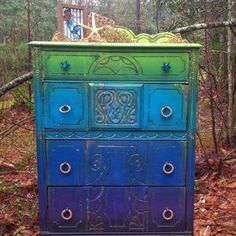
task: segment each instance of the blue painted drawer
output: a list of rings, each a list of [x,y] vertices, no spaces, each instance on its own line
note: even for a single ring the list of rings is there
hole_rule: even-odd
[[[185,184],[186,171],[187,149],[187,141],[154,141],[149,143],[149,153],[150,159],[149,172],[151,172],[151,178],[153,182],[163,186],[168,185],[180,185],[184,186]]]
[[[187,109],[188,85],[172,84],[116,84],[115,83],[89,83],[89,91],[84,83],[63,83],[54,83],[56,84],[46,83],[44,88],[45,94],[45,128],[89,130],[122,130],[129,129],[148,130],[171,131],[185,131],[187,123]]]
[[[50,230],[55,231],[71,232],[75,231],[80,232],[130,232],[167,231],[171,232],[176,231],[185,231],[185,188],[180,188],[174,187],[170,188],[164,187],[160,188],[150,187],[83,187],[79,188],[61,187],[48,188],[48,195],[49,199],[48,208],[48,226]]]
[[[85,154],[86,144],[85,142],[71,141],[47,141],[47,180],[49,185],[72,185],[85,184],[85,165],[86,159]]]
[[[184,85],[168,84],[151,84],[145,86],[144,92],[145,96],[144,103],[144,129],[149,130],[164,130],[166,131],[171,130],[182,131],[186,130],[187,120],[187,106],[188,86]]]
[[[52,140],[47,142],[48,185],[112,185],[116,186],[123,185],[140,185],[175,186],[185,186],[186,160],[186,141],[154,141],[150,142],[144,141],[80,141]]]
[[[45,119],[45,128],[71,129],[75,128],[77,129],[84,130],[88,128],[88,107],[87,84],[71,84],[67,83],[63,84],[57,83],[45,83],[44,88],[45,99],[44,103]]]

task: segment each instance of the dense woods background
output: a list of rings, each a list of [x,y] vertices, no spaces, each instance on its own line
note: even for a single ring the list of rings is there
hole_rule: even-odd
[[[75,2],[86,6],[89,10],[110,18],[116,21],[117,25],[127,26],[137,33],[144,32],[151,34],[168,31],[177,32],[182,32],[182,36],[192,42],[197,42],[203,45],[200,59],[198,133],[196,184],[196,203],[195,207],[196,217],[196,235],[236,235],[236,209],[235,205],[236,193],[236,156],[235,141],[236,133],[235,129],[236,123],[236,0],[83,0]],[[51,40],[53,34],[56,30],[56,0],[7,0],[0,0],[0,140],[0,235],[29,235],[37,234],[37,194],[36,165],[34,135],[33,94],[30,81],[25,83],[10,91],[1,93],[1,88],[15,78],[32,70],[32,50],[27,46],[27,42],[34,40]]]

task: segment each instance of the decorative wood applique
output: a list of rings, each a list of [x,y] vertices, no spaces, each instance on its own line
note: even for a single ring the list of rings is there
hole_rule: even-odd
[[[150,35],[145,33],[142,33],[138,35],[135,35],[133,31],[129,29],[124,27],[121,27],[116,29],[126,34],[130,39],[131,40],[136,43],[187,43],[189,42],[185,39],[182,39],[181,34],[175,34],[168,32],[159,33],[154,35]]]
[[[132,90],[116,90],[112,89],[114,90],[99,90],[97,91],[95,96],[96,104],[96,123],[99,124],[134,124],[136,121],[136,108],[137,98],[135,92]]]
[[[101,56],[98,60],[97,59],[91,67],[90,72],[91,74],[98,75],[137,75],[141,74],[141,69],[137,62],[131,57],[117,56],[109,56],[105,57]]]
[[[96,129],[97,128],[122,128],[120,129],[140,128],[141,126],[141,120],[140,116],[141,106],[139,96],[140,96],[143,85],[134,85],[126,84],[128,85],[119,86],[116,84],[111,84],[104,86],[101,84],[96,84],[90,83],[89,85],[91,93],[91,126]]]

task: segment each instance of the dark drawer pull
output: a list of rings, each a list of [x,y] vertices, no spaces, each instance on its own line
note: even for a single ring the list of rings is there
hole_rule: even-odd
[[[69,113],[71,110],[72,109],[70,105],[62,105],[59,109],[60,112],[63,113]]]
[[[165,106],[163,107],[162,108],[160,114],[161,112],[161,114],[164,118],[168,118],[172,116],[173,111],[171,107],[169,106]]]
[[[174,172],[174,168],[175,169],[173,164],[166,162],[163,166],[163,171],[164,173],[169,175],[170,174]]]
[[[59,168],[60,168],[61,173],[66,174],[70,173],[72,168],[71,169],[71,165],[69,163],[65,162],[61,164]]]
[[[174,212],[171,210],[167,208],[167,209],[164,210],[162,215],[164,219],[168,221],[172,219],[173,219],[174,216]]]
[[[68,71],[71,65],[66,61],[65,62],[61,62],[61,69],[64,71]]]
[[[163,63],[163,64],[162,68],[165,73],[166,71],[166,73],[170,71],[171,68],[170,63]]]
[[[72,219],[73,215],[72,211],[68,208],[64,209],[61,213],[61,215],[62,219],[68,221]]]

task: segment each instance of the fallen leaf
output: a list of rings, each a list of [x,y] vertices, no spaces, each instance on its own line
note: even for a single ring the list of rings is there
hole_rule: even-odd
[[[226,188],[235,189],[236,189],[236,181],[234,182],[233,182],[225,186]]]
[[[201,230],[200,232],[200,236],[210,236],[211,234],[211,229],[209,225],[206,227],[207,228]]]

